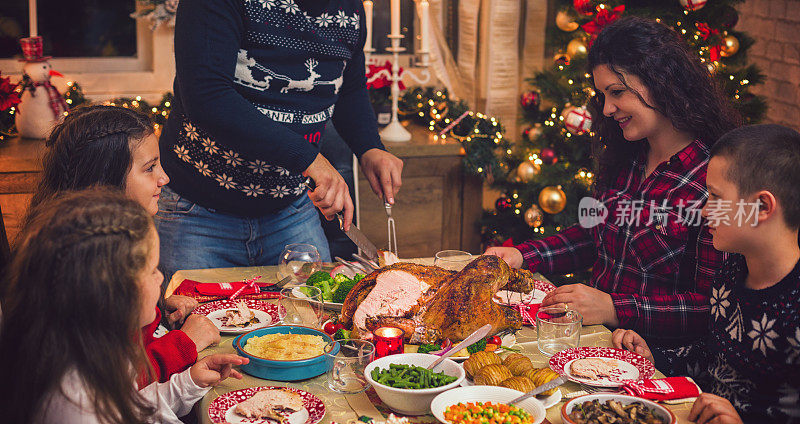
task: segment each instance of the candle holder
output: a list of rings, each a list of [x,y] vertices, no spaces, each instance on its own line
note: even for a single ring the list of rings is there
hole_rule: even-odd
[[[392,72],[390,73],[386,70],[382,70],[371,77],[367,82],[370,83],[381,77],[385,77],[392,81],[391,93],[392,95],[392,117],[390,123],[380,132],[380,136],[383,141],[394,142],[407,142],[411,140],[411,135],[398,120],[398,103],[400,94],[399,83],[402,79],[399,74],[399,54],[407,49],[400,46],[400,42],[405,36],[401,34],[390,34],[386,37],[391,40],[391,46],[386,50],[392,53]],[[420,77],[407,68],[403,73],[421,85],[427,84],[431,77],[429,69],[429,51],[422,51],[419,66],[423,68]],[[374,49],[369,48],[369,52],[365,48],[365,56],[370,56]]]
[[[373,332],[374,337],[375,355],[375,359],[390,355],[402,353],[404,352],[404,330],[394,327],[380,327]]]

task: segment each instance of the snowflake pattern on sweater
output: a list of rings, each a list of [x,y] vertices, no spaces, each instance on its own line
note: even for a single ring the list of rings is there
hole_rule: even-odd
[[[747,270],[745,259],[740,255],[732,255],[719,273],[712,291],[711,302],[710,335],[692,347],[686,356],[687,373],[696,379],[704,390],[726,398],[736,407],[745,422],[761,423],[800,422],[800,330],[800,262],[777,284],[762,290],[750,290],[745,285]]]

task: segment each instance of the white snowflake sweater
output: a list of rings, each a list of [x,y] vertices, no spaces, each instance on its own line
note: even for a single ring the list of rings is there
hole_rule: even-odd
[[[363,45],[365,41],[365,21],[362,2],[358,0],[193,0],[180,2],[176,17],[175,38],[176,73],[173,108],[160,140],[163,165],[171,179],[170,187],[183,196],[208,208],[241,216],[258,216],[284,208],[304,192],[302,173],[318,154],[318,143],[327,121],[332,118],[337,130],[359,157],[370,148],[382,148],[365,86]]]
[[[780,282],[766,289],[756,290],[747,289],[744,282],[747,275],[746,261],[742,255],[731,255],[718,275],[711,296],[710,335],[690,348],[685,357],[688,374],[696,378],[704,390],[726,398],[732,402],[746,423],[773,423],[800,422],[800,263]]]

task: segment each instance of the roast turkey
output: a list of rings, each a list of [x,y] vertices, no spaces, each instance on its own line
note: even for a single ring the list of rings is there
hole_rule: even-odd
[[[485,324],[492,324],[494,334],[503,330],[515,330],[521,328],[522,320],[518,311],[491,300],[498,290],[508,290],[525,293],[533,290],[534,280],[530,272],[512,269],[501,259],[495,256],[479,256],[458,273],[437,267],[401,262],[378,269],[364,278],[350,291],[343,304],[340,320],[343,325],[350,327],[356,336],[369,339],[371,330],[384,326],[398,327],[404,330],[406,339],[412,343],[434,343],[446,338],[458,342]]]

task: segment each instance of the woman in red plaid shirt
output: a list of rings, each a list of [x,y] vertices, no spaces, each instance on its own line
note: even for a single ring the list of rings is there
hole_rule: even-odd
[[[608,215],[604,222],[578,224],[545,239],[527,241],[513,248],[494,247],[485,252],[503,257],[510,265],[544,273],[569,273],[592,266],[592,278],[587,283],[561,286],[544,298],[543,306],[560,304],[579,311],[584,317],[584,323],[634,329],[661,348],[662,354],[679,355],[680,348],[703,334],[708,328],[710,283],[726,256],[713,248],[712,240],[700,211],[707,198],[705,183],[710,146],[723,134],[736,126],[737,119],[718,90],[707,68],[668,26],[643,18],[627,17],[614,22],[602,31],[590,50],[588,60],[597,95],[589,101],[596,117],[594,149],[599,165],[594,195],[607,209]]]

